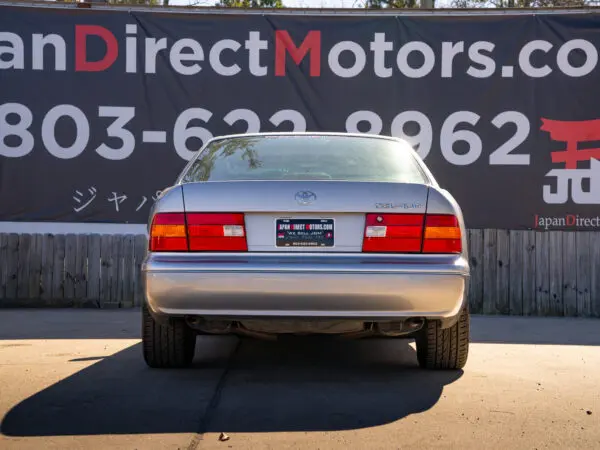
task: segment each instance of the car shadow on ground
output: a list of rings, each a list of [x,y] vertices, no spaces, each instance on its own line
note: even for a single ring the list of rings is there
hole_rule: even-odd
[[[0,430],[8,437],[163,433],[323,431],[344,430],[383,425],[431,408],[440,399],[444,387],[458,379],[463,371],[428,372],[418,368],[414,349],[408,340],[372,340],[343,342],[318,338],[288,340],[284,342],[266,342],[225,337],[199,337],[194,367],[184,370],[155,370],[147,368],[142,359],[140,343],[100,360],[88,367],[34,395],[15,406],[4,417]]]

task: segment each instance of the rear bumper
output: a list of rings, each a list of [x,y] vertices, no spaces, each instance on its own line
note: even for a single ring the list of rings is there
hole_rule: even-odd
[[[468,263],[462,255],[441,256],[424,255],[393,256],[345,254],[341,255],[305,254],[179,254],[157,253],[148,255],[142,269],[147,304],[154,315],[181,316],[187,315],[226,318],[344,318],[371,321],[411,317],[423,317],[433,319],[451,319],[457,316],[465,302],[469,271]]]

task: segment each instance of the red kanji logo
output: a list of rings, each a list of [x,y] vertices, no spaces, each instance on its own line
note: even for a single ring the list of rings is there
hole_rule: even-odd
[[[545,175],[556,177],[556,191],[552,192],[552,187],[548,185],[543,186],[543,195],[545,203],[564,204],[569,200],[569,184],[570,188],[570,197],[576,204],[600,204],[600,148],[579,149],[579,145],[584,142],[600,142],[600,119],[584,121],[559,121],[542,118],[541,130],[549,133],[552,140],[566,142],[566,148],[562,150],[551,152],[551,159],[553,163],[563,163],[565,167],[558,169],[553,169]],[[590,168],[578,168],[579,161],[590,161]],[[583,190],[583,180],[589,180],[589,190]]]
[[[565,163],[565,169],[577,169],[577,163],[580,161],[589,161],[593,158],[600,159],[600,148],[588,149],[584,149],[580,150],[578,147],[581,142],[596,142],[600,141],[600,119],[584,121],[559,121],[542,118],[542,125],[541,130],[549,132],[551,140],[566,142],[566,150],[551,152],[552,163]]]

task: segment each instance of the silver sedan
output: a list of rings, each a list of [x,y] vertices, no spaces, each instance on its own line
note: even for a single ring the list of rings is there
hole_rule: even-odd
[[[181,367],[191,364],[198,334],[234,334],[272,340],[283,334],[327,334],[350,338],[387,337],[416,338],[418,364],[429,369],[460,369],[466,364],[469,342],[469,315],[466,295],[469,272],[465,226],[459,205],[447,191],[441,188],[416,152],[405,141],[388,137],[334,133],[262,133],[219,137],[207,142],[155,204],[149,218],[149,249],[142,268],[145,297],[143,308],[143,355],[150,367]]]

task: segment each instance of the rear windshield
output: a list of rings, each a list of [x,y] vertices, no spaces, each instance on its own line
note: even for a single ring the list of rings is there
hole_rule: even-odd
[[[426,177],[409,151],[400,144],[391,140],[343,136],[305,136],[280,136],[236,137],[216,141],[209,145],[194,162],[182,178],[184,182],[259,180],[332,180],[339,181],[426,183]]]

